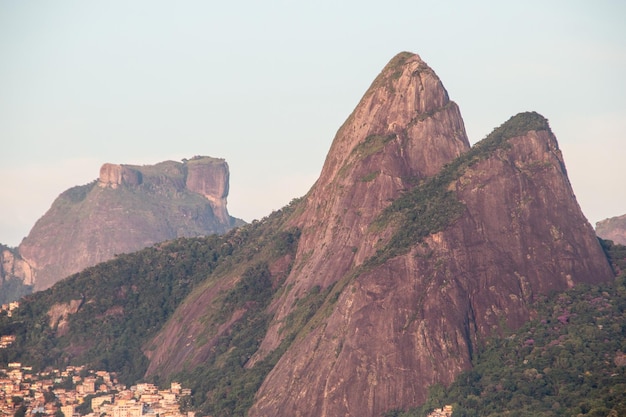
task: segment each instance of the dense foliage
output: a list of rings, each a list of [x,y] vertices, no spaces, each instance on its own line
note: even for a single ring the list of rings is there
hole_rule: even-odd
[[[0,351],[0,359],[3,363],[17,361],[30,364],[39,369],[49,366],[61,366],[72,363],[82,363],[90,365],[94,369],[105,369],[119,373],[124,382],[136,381],[145,373],[146,361],[141,351],[141,345],[161,327],[194,286],[214,270],[220,259],[228,255],[232,249],[217,236],[195,239],[182,239],[127,255],[121,255],[111,261],[97,265],[58,283],[50,289],[23,298],[21,308],[16,311],[12,320],[5,323],[0,329],[1,334],[15,334],[17,338],[13,348]],[[81,306],[75,314],[65,315],[67,330],[60,329],[59,324],[63,318],[54,322],[48,312],[55,304],[68,306],[71,301]]]
[[[276,362],[271,358],[249,369],[244,368],[247,362],[257,350],[260,342],[264,336],[271,317],[264,311],[274,293],[267,264],[261,263],[247,269],[235,287],[226,294],[218,319],[228,316],[225,312],[231,313],[237,309],[245,309],[244,316],[236,322],[229,332],[221,337],[213,348],[213,353],[202,365],[179,373],[171,377],[192,389],[195,394],[184,406],[201,411],[206,415],[221,416],[243,416],[252,403],[254,395],[268,372]]]
[[[487,416],[491,417],[510,416],[625,416],[626,410],[626,247],[602,242],[618,274],[615,282],[600,286],[581,285],[569,291],[540,300],[534,305],[538,318],[503,337],[490,339],[480,348],[472,370],[459,376],[450,387],[432,386],[429,399],[423,407],[406,412],[389,412],[388,416],[407,417],[423,417],[431,410],[451,403],[454,407],[454,417]]]
[[[131,254],[122,255],[61,281],[51,288],[24,298],[21,306],[12,317],[0,316],[0,334],[14,334],[18,338],[11,348],[0,350],[0,363],[18,361],[31,365],[36,369],[84,364],[91,368],[117,372],[120,380],[128,386],[142,380],[147,368],[147,360],[141,350],[172,316],[176,308],[194,289],[233,273],[240,276],[233,286],[214,300],[213,315],[204,318],[207,329],[215,328],[228,320],[237,311],[246,311],[218,341],[210,358],[200,365],[166,378],[155,377],[153,382],[166,383],[175,379],[193,390],[192,398],[186,398],[186,406],[216,416],[243,415],[252,403],[253,397],[261,382],[295,337],[296,329],[277,350],[248,370],[244,366],[264,336],[271,317],[265,310],[285,276],[272,277],[269,267],[271,261],[295,253],[301,230],[282,226],[299,201],[294,199],[291,204],[264,219],[232,231],[222,236],[215,235],[199,238],[185,238],[163,243]],[[76,312],[51,314],[71,307],[78,308]]]
[[[93,368],[117,372],[122,382],[129,384],[140,380],[145,373],[147,361],[140,348],[160,330],[186,296],[200,283],[218,277],[226,271],[231,271],[255,257],[260,247],[268,246],[271,250],[266,256],[280,256],[296,247],[299,234],[297,230],[282,231],[279,226],[289,206],[264,220],[230,232],[222,236],[215,235],[198,238],[182,238],[129,254],[119,255],[114,259],[87,269],[64,280],[47,290],[32,294],[22,299],[20,308],[15,311],[12,318],[0,316],[0,334],[15,334],[17,339],[11,348],[0,350],[0,364],[15,361],[31,364],[36,370],[51,366],[59,367],[69,364],[85,364]],[[251,283],[249,275],[244,274],[244,279],[239,287],[252,284],[243,297],[267,298],[270,294],[258,291],[257,284]],[[70,308],[70,304],[80,306],[75,314],[58,314],[54,320],[49,313],[54,305],[59,310]],[[232,295],[225,304],[233,303],[233,307],[222,307],[226,310],[235,308],[243,301]],[[267,286],[267,279],[259,285]]]

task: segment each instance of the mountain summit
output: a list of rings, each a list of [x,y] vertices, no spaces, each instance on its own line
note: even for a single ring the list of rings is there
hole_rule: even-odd
[[[419,404],[425,400],[428,386],[435,383],[449,384],[458,373],[469,368],[477,341],[505,324],[514,328],[532,317],[528,305],[539,295],[568,288],[580,282],[604,282],[613,274],[592,229],[579,208],[571,188],[560,151],[546,119],[533,112],[515,116],[471,149],[458,107],[449,97],[437,75],[416,54],[402,53],[391,59],[336,135],[319,178],[307,195],[285,214],[282,230],[297,230],[300,238],[286,273],[283,258],[268,261],[278,290],[265,311],[272,318],[257,350],[245,363],[247,369],[264,366],[279,352],[284,351],[257,391],[249,416],[326,416],[347,415],[376,416],[387,410]],[[184,304],[151,344],[159,347],[146,351],[150,359],[148,375],[169,375],[202,363],[243,312],[215,325],[213,336],[189,351],[192,329],[199,331],[207,324],[208,305],[221,303],[219,287],[242,279],[238,271],[194,294],[193,301]]]
[[[288,290],[275,302],[276,314],[259,352],[275,349],[282,325],[296,302],[315,286],[335,286],[336,300],[323,322],[294,342],[263,383],[250,416],[279,415],[325,416],[348,415],[374,416],[399,405],[404,407],[424,402],[427,386],[437,382],[448,384],[461,371],[469,368],[477,339],[498,329],[502,323],[515,328],[531,317],[528,306],[537,295],[565,289],[581,282],[602,282],[613,275],[593,231],[576,202],[556,140],[544,118],[534,113],[523,113],[511,119],[470,150],[457,106],[448,97],[436,74],[415,54],[401,53],[387,65],[336,136],[320,178],[306,198],[302,215],[293,221],[303,230],[293,269],[285,284]]]
[[[450,384],[459,373],[472,367],[472,359],[486,337],[521,325],[533,316],[532,303],[538,298],[583,283],[608,282],[614,275],[592,228],[580,210],[567,177],[564,161],[546,118],[534,112],[519,113],[470,148],[458,106],[452,102],[437,75],[417,55],[404,52],[393,58],[373,83],[335,137],[320,176],[308,194],[262,220],[228,232],[223,236],[170,242],[94,267],[30,298],[39,305],[16,312],[14,328],[21,335],[10,353],[17,359],[39,358],[42,363],[89,363],[118,372],[121,380],[175,380],[194,389],[191,405],[207,415],[290,416],[379,416],[392,409],[405,409],[425,402],[429,385]],[[47,323],[54,312],[65,312],[57,324],[28,326],[30,311],[40,312],[36,323]],[[136,182],[135,176],[122,172],[111,177]],[[99,283],[98,290],[81,286],[86,283]]]
[[[33,270],[34,290],[46,289],[62,278],[109,259],[118,254],[131,252],[169,239],[225,232],[241,222],[229,216],[226,206],[229,183],[229,167],[224,159],[198,156],[182,162],[167,161],[152,165],[137,166],[105,163],[101,168],[98,179],[90,184],[74,187],[61,194],[53,203],[50,209],[39,219],[18,248],[19,255]]]

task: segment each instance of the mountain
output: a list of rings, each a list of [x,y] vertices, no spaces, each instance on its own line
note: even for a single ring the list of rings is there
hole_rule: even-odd
[[[0,244],[0,304],[5,304],[18,299],[22,296],[32,292],[33,282],[33,272],[31,266],[21,258],[17,249],[8,247]]]
[[[336,134],[319,178],[307,194],[265,218],[219,236],[174,240],[99,264],[27,298],[13,317],[0,323],[0,332],[16,335],[15,346],[1,353],[4,361],[37,362],[38,366],[66,363],[84,363],[118,372],[123,380],[134,381],[141,377],[158,383],[175,379],[195,392],[188,405],[208,415],[291,416],[378,416],[392,409],[405,409],[425,403],[429,386],[450,385],[457,375],[469,369],[485,339],[523,325],[536,314],[532,303],[546,295],[584,284],[610,283],[615,277],[602,247],[576,201],[557,142],[545,118],[534,112],[520,113],[497,128],[487,137],[470,148],[459,110],[432,69],[416,54],[402,53],[391,59]]]
[[[437,382],[449,384],[459,372],[469,368],[477,340],[503,326],[518,327],[531,317],[528,305],[537,295],[564,290],[582,282],[596,283],[610,280],[613,275],[592,228],[580,210],[568,181],[561,153],[545,119],[534,113],[524,113],[512,118],[471,150],[467,149],[461,117],[432,70],[416,55],[402,54],[390,61],[336,137],[320,178],[307,197],[302,216],[295,220],[303,232],[292,272],[285,282],[287,290],[275,303],[277,310],[260,350],[271,351],[280,339],[280,331],[295,302],[318,284],[323,289],[334,283],[332,305],[318,324],[295,341],[264,380],[249,416],[298,414],[303,416],[376,415],[397,405],[418,404],[426,399],[426,387]]]
[[[289,345],[263,382],[248,415],[376,415],[397,405],[418,404],[426,399],[426,387],[436,382],[450,383],[459,372],[469,368],[477,340],[504,325],[517,327],[532,316],[528,306],[537,295],[563,290],[581,282],[609,281],[613,274],[591,227],[582,214],[568,182],[562,157],[546,120],[533,112],[516,116],[470,150],[459,111],[432,70],[415,54],[399,54],[385,68],[335,137],[318,181],[284,224],[301,231],[291,270],[266,309],[272,318],[258,348],[245,365],[251,369]],[[216,340],[230,331],[228,326],[217,326],[205,342],[192,336],[206,327],[210,304],[219,303],[219,292],[213,285],[196,294],[193,302],[185,303],[153,341],[156,350],[147,349],[150,359],[148,375],[176,374],[187,367],[199,366],[215,347]],[[242,275],[237,271],[220,282],[236,281]],[[302,325],[290,343],[294,323]],[[190,340],[195,347],[185,349]]]
[[[626,245],[626,213],[625,215],[619,216],[614,217],[603,220],[596,223],[596,232],[598,236],[604,239],[608,240],[612,240],[616,243]]]
[[[176,238],[223,233],[242,222],[230,216],[226,208],[229,182],[229,170],[226,160],[208,157],[195,157],[182,163],[170,161],[144,166],[105,164],[101,167],[99,178],[90,184],[74,187],[62,193],[53,203],[51,207],[37,222],[18,248],[19,257],[28,265],[31,276],[15,274],[26,283],[34,286],[34,290],[46,289],[62,278],[109,259],[118,254],[132,252],[159,242]]]
[[[387,417],[425,417],[434,409],[446,404],[452,406],[455,416],[471,417],[486,416],[626,416],[626,360],[623,330],[626,326],[626,247],[605,240],[602,244],[618,275],[614,281],[601,285],[581,285],[561,293],[556,293],[538,300],[532,307],[536,316],[520,328],[508,331],[500,337],[489,338],[482,344],[480,352],[474,360],[472,369],[459,375],[450,387],[434,386],[429,390],[429,400],[423,405],[410,411],[392,410]]]

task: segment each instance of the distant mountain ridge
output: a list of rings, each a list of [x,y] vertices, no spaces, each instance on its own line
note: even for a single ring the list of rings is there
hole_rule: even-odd
[[[82,362],[112,369],[126,379],[176,380],[195,390],[190,405],[207,415],[290,416],[379,416],[389,410],[411,408],[426,401],[429,386],[451,384],[456,376],[472,367],[472,361],[483,340],[508,328],[518,328],[532,317],[534,300],[582,284],[609,283],[615,276],[593,229],[580,210],[567,176],[564,160],[546,118],[534,112],[519,113],[470,148],[459,110],[434,72],[418,55],[404,52],[394,57],[378,76],[336,135],[318,180],[306,195],[259,221],[211,238],[179,239],[100,264],[29,298],[5,327],[18,335],[14,348],[6,353],[8,360],[38,360],[41,364]],[[63,327],[48,320],[51,310],[67,312]],[[163,310],[161,300],[171,300]],[[84,287],[87,281],[99,288]]]
[[[32,286],[34,290],[41,290],[49,287],[62,278],[109,259],[118,254],[131,252],[163,241],[181,237],[190,237],[225,232],[245,222],[229,216],[227,208],[227,199],[229,188],[229,169],[225,160],[211,157],[197,156],[183,162],[167,161],[152,165],[137,166],[131,165],[103,164],[97,181],[68,189],[55,200],[50,208],[36,223],[14,253],[10,270],[3,271],[4,275],[15,280],[21,280],[25,286]]]
[[[611,240],[622,245],[626,245],[626,214],[614,217],[605,219],[596,223],[596,232],[598,235],[600,237],[607,240]]]

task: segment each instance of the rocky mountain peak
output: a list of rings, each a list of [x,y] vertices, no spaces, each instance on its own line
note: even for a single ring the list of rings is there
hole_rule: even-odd
[[[403,145],[409,164],[405,167],[410,175],[431,175],[438,171],[442,164],[455,157],[462,151],[469,147],[462,120],[456,104],[450,101],[446,90],[434,71],[416,54],[404,52],[395,56],[384,68],[364,95],[354,111],[339,130],[328,154],[319,182],[323,183],[331,181],[342,167],[354,160],[355,152],[363,156],[363,151],[368,152],[367,146],[379,147],[393,138]],[[441,155],[433,160],[427,157]],[[451,137],[446,135],[453,133]]]
[[[64,277],[111,258],[117,254],[135,251],[155,243],[179,237],[187,237],[226,232],[238,223],[227,211],[229,169],[225,159],[197,156],[182,162],[166,161],[153,165],[102,164],[97,180],[90,184],[71,188],[60,195],[19,246],[18,251],[22,258],[32,269],[32,277],[28,277],[36,290],[45,289]]]
[[[202,195],[209,200],[213,209],[215,216],[222,222],[229,223],[229,216],[226,208],[229,189],[229,169],[225,160],[215,158],[197,156],[185,162],[187,173],[185,185],[188,190]]]
[[[402,53],[392,59],[372,84],[350,116],[336,134],[319,178],[307,196],[304,210],[295,223],[302,231],[295,263],[303,262],[301,269],[287,277],[291,289],[277,307],[276,317],[254,361],[275,348],[280,342],[280,323],[288,314],[294,301],[315,286],[325,288],[337,282],[350,270],[372,256],[379,236],[366,234],[374,219],[394,200],[417,180],[434,174],[444,166],[469,149],[469,143],[458,107],[452,102],[438,77],[416,54]]]
[[[604,283],[615,277],[592,228],[582,214],[568,179],[563,158],[547,120],[536,112],[519,113],[470,148],[459,111],[432,70],[415,54],[401,53],[386,66],[337,133],[320,176],[307,195],[258,222],[217,237],[163,245],[138,255],[138,265],[130,257],[120,257],[111,264],[129,262],[129,278],[142,286],[146,299],[140,317],[154,304],[155,297],[170,297],[153,284],[158,277],[167,286],[171,263],[175,285],[200,280],[177,300],[175,313],[161,317],[160,325],[139,337],[125,330],[134,352],[125,359],[114,351],[103,352],[125,370],[131,358],[148,358],[146,369],[132,370],[134,378],[182,379],[192,384],[205,415],[294,416],[382,416],[386,411],[422,405],[432,384],[450,384],[459,373],[470,368],[478,348],[491,334],[518,327],[534,315],[533,301],[582,283]],[[160,197],[174,187],[176,194],[189,187],[190,170],[172,162],[141,170],[141,185],[81,188],[64,194],[63,207],[89,199],[93,190],[130,199],[142,188]],[[64,295],[52,318],[60,322],[70,313],[94,322],[87,307],[72,313],[66,301],[84,299],[84,307],[103,300],[102,311],[121,312],[116,296],[102,296]],[[59,285],[59,293],[74,291],[74,281],[91,279],[90,272],[105,275],[116,270],[105,263]],[[134,285],[118,275],[108,294],[126,291]],[[124,319],[136,326],[130,309],[114,316],[122,327]],[[83,334],[78,334],[77,345],[92,354]],[[123,240],[145,214],[125,226]],[[153,274],[147,265],[163,265],[163,274]],[[67,336],[93,329],[73,329],[63,328]],[[115,341],[99,328],[93,334]],[[205,186],[194,180],[193,190],[206,190]],[[73,360],[69,351],[62,360]]]
[[[449,384],[460,371],[468,369],[478,340],[501,328],[503,322],[514,329],[532,316],[529,306],[537,296],[565,290],[578,283],[605,283],[613,274],[591,227],[579,208],[569,182],[560,150],[545,118],[535,113],[524,113],[514,117],[432,176],[409,188],[389,205],[372,203],[369,193],[358,194],[359,210],[375,207],[376,211],[356,217],[357,231],[344,226],[333,217],[303,224],[302,238],[322,224],[340,223],[332,238],[316,247],[303,238],[297,252],[308,257],[291,277],[293,297],[287,292],[277,310],[278,321],[292,311],[288,304],[307,294],[302,282],[324,283],[320,276],[334,278],[335,304],[322,323],[295,342],[264,381],[249,415],[287,415],[296,409],[304,416],[360,415],[375,416],[400,404],[405,407],[425,401],[428,386],[435,383]],[[274,324],[260,348],[270,350],[278,337],[271,331],[280,325]],[[350,204],[335,211],[341,219],[349,218]],[[308,200],[320,207],[325,201],[314,199],[315,188]],[[354,251],[332,245],[339,240]],[[368,225],[358,223],[362,218],[373,219]]]
[[[320,176],[308,194],[287,211],[284,231],[297,230],[300,238],[290,257],[267,261],[278,289],[265,311],[271,319],[257,351],[245,362],[246,370],[273,364],[254,397],[248,416],[378,416],[393,408],[407,408],[425,402],[429,385],[451,383],[456,375],[469,368],[478,343],[490,334],[501,331],[503,323],[514,329],[532,316],[531,304],[537,297],[581,283],[599,283],[612,279],[612,271],[593,231],[576,202],[559,148],[546,119],[533,111],[515,116],[470,148],[458,107],[451,101],[436,74],[416,55],[402,52],[385,67],[335,137]],[[150,363],[147,376],[176,374],[187,367],[198,367],[211,356],[217,339],[229,333],[246,310],[241,308],[205,330],[209,309],[220,310],[220,295],[241,279],[241,267],[194,294],[194,302],[186,302],[158,335],[146,345]],[[206,342],[191,348],[190,339],[196,331],[212,335]]]

